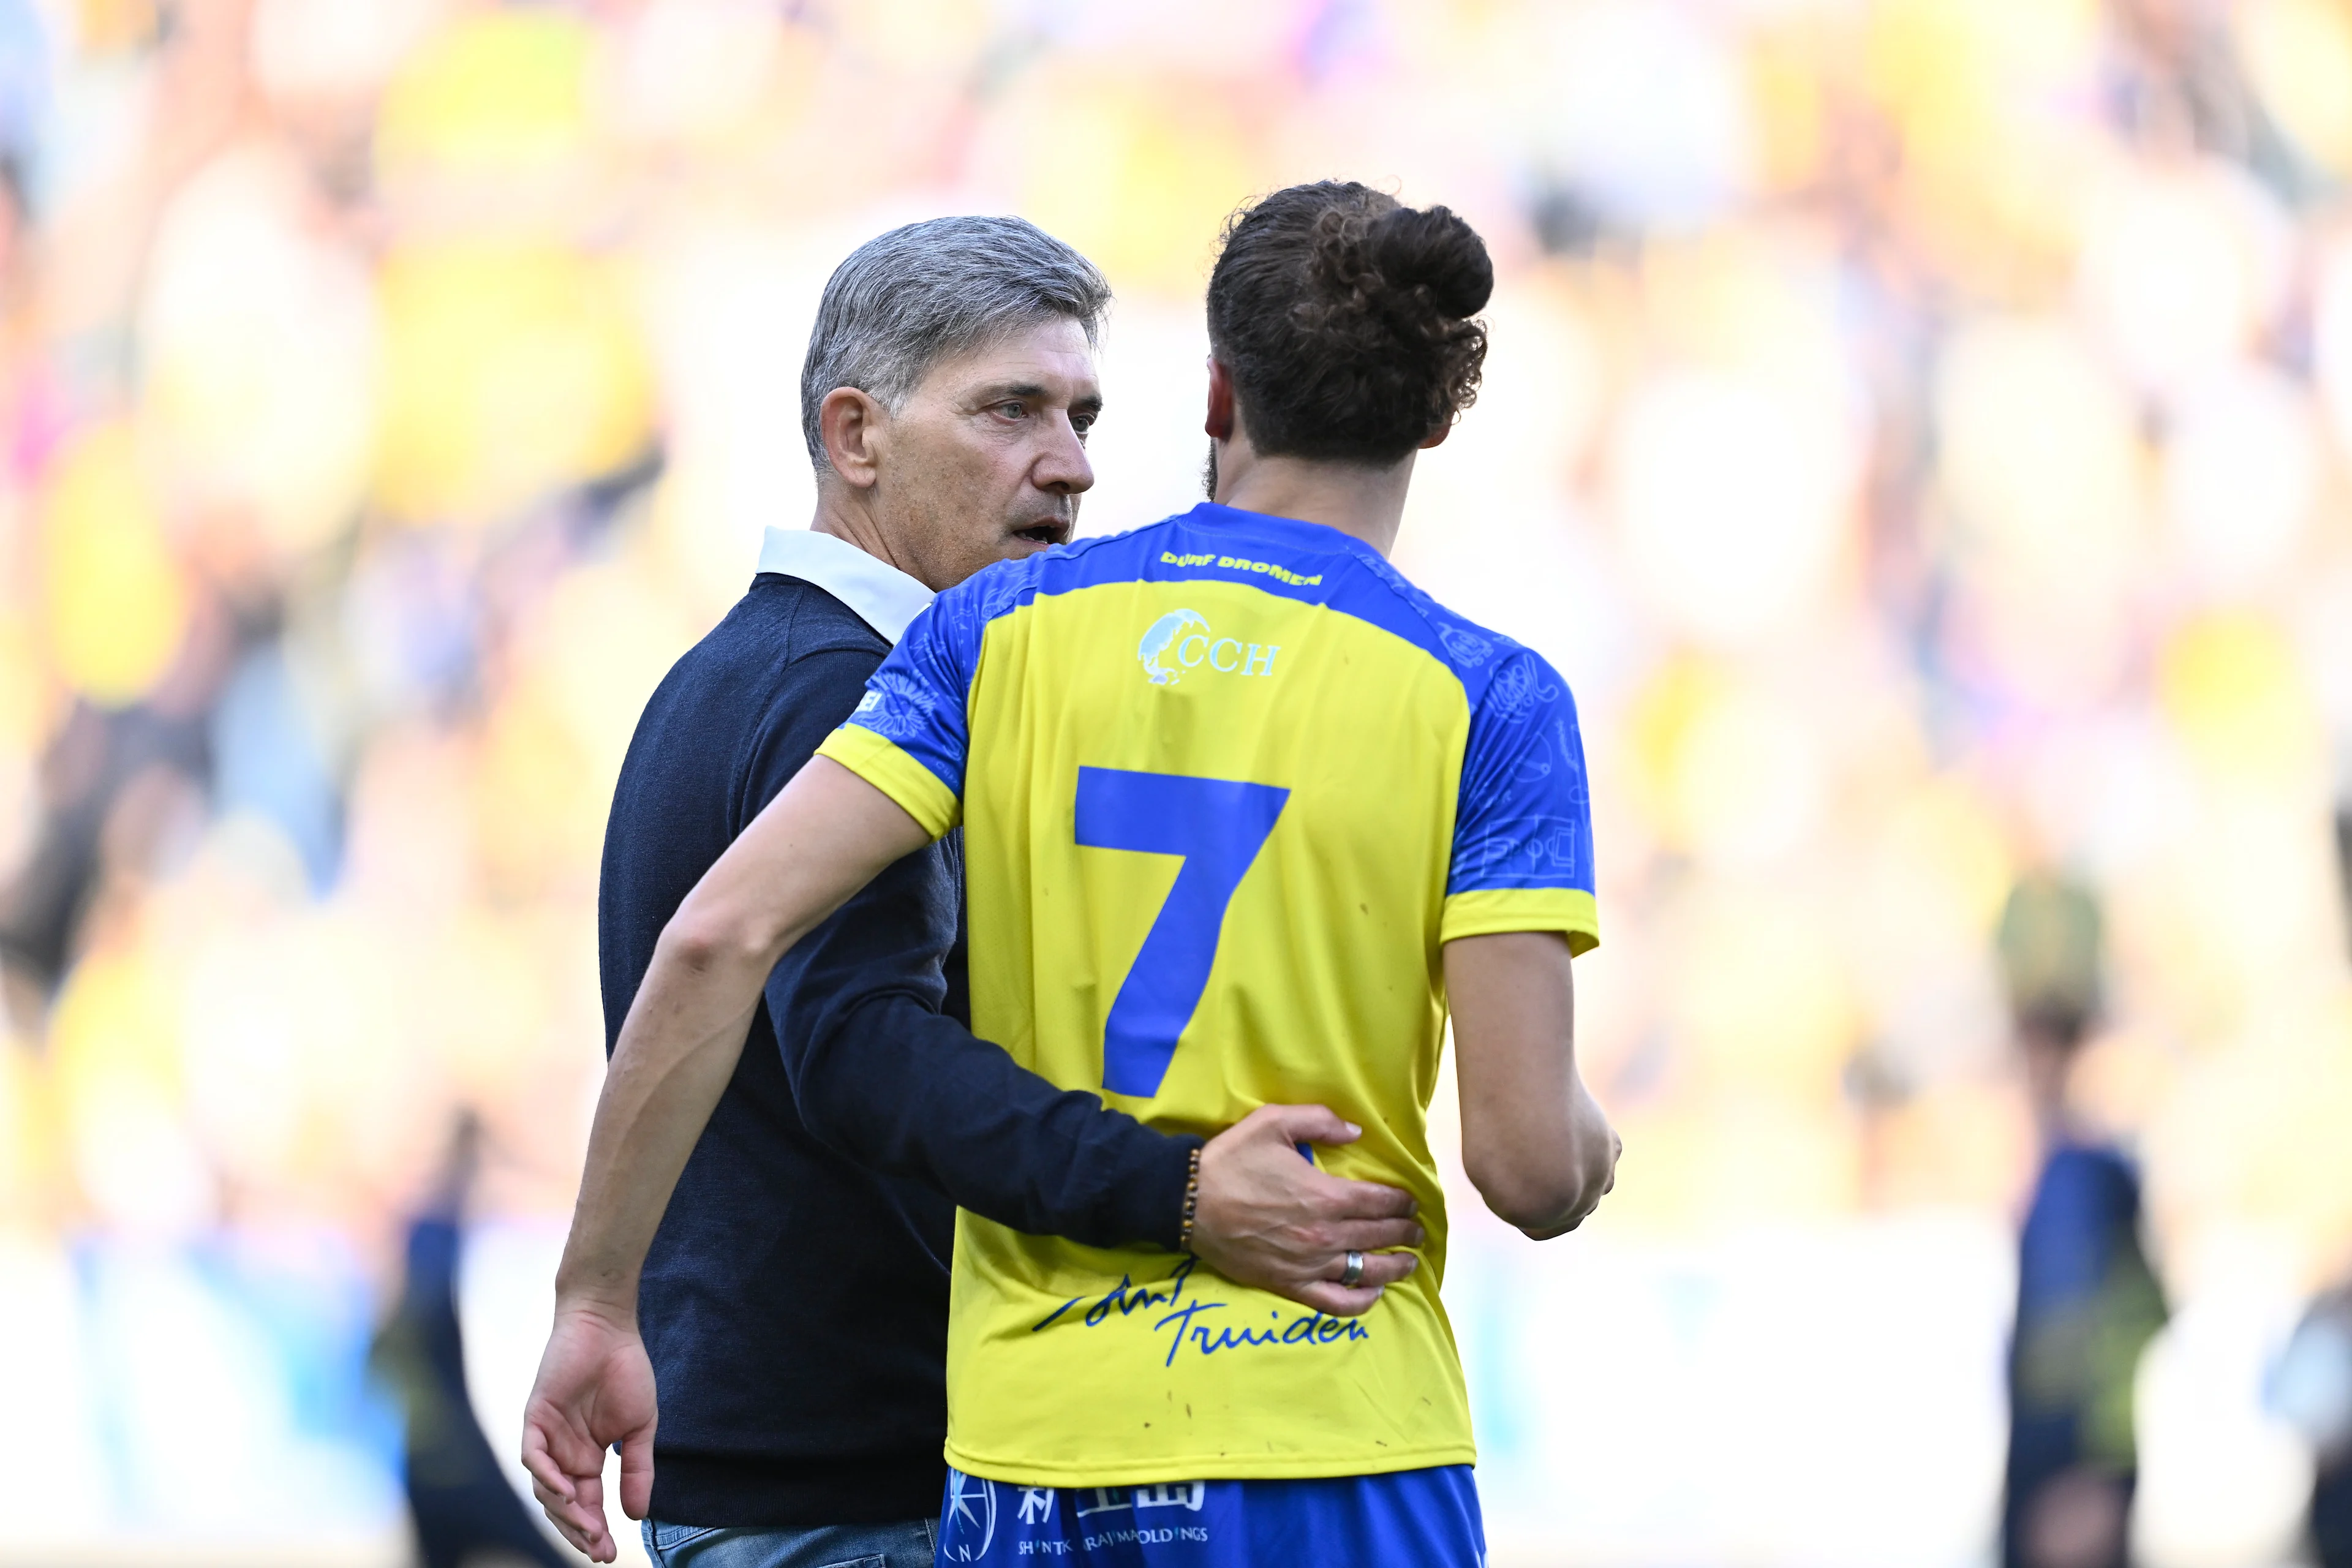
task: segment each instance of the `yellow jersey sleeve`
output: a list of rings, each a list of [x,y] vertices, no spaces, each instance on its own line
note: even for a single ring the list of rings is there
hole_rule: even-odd
[[[850,723],[833,732],[819,747],[816,754],[833,759],[890,797],[935,840],[951,830],[961,819],[961,798],[916,758],[877,732]]]
[[[988,624],[1034,592],[1033,577],[1008,561],[984,570],[939,598],[918,616],[867,684],[867,690],[848,720],[817,751],[851,770],[899,805],[935,839],[960,823],[971,743],[968,707],[982,637]]]
[[[1598,945],[1599,932],[1595,895],[1579,888],[1479,889],[1449,895],[1444,901],[1439,938],[1441,943],[1467,937],[1518,931],[1557,931],[1566,936],[1571,953],[1579,956]]]

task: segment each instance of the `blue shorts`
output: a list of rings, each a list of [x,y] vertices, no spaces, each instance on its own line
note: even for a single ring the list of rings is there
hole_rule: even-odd
[[[973,1564],[1016,1568],[1288,1568],[1307,1563],[1378,1563],[1383,1568],[1483,1568],[1485,1551],[1482,1520],[1471,1467],[1458,1465],[1370,1476],[1305,1479],[1220,1480],[1129,1487],[1048,1489],[993,1482],[949,1469],[937,1559],[940,1568]]]

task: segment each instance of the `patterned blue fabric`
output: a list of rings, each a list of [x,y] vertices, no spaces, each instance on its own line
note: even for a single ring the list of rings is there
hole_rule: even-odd
[[[1408,1568],[1484,1568],[1486,1541],[1471,1467],[1449,1466],[1370,1476],[1291,1480],[1215,1480],[1136,1487],[1048,1489],[988,1481],[950,1469],[946,1489],[937,1562],[940,1568],[1033,1568],[1045,1562],[1078,1568],[1292,1568],[1311,1563]]]
[[[1577,715],[1567,685],[1538,655],[1506,643],[1475,702],[1460,790],[1447,893],[1502,889],[1574,888],[1595,888],[1589,791]]]

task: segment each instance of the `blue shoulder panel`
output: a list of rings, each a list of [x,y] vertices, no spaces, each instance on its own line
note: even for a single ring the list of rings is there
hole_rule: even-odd
[[[1459,792],[1448,895],[1482,890],[1546,889],[1595,889],[1589,789],[1576,710],[1567,685],[1538,655],[1513,644],[1496,659],[1473,710]]]

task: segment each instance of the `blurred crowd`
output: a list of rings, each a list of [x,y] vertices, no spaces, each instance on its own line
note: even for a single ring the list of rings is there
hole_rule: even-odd
[[[1336,174],[1463,211],[1498,258],[1482,400],[1420,471],[1399,563],[1444,601],[1543,650],[1576,687],[1591,758],[1604,944],[1580,970],[1580,1050],[1628,1147],[1604,1230],[1680,1240],[1936,1209],[2020,1216],[2052,1134],[2029,1071],[2032,977],[2071,962],[2064,921],[2003,924],[2021,889],[2075,889],[2102,933],[2060,1095],[2068,1138],[2117,1152],[2146,1189],[2134,1245],[2173,1304],[2252,1297],[2282,1351],[2304,1302],[2352,1277],[2352,994],[2338,810],[2352,773],[2352,14],[2347,0],[1280,0],[1106,5],[1049,0],[0,0],[0,1396],[58,1414],[36,1434],[0,1426],[0,1499],[65,1536],[371,1532],[397,1512],[399,1434],[365,1359],[465,1127],[475,1215],[562,1219],[601,1068],[592,904],[608,791],[645,695],[750,578],[760,528],[806,521],[795,377],[817,289],[856,239],[937,211],[1021,211],[1097,258],[1117,288],[1087,532],[1149,521],[1197,492],[1199,296],[1221,216],[1256,190]],[[2278,1363],[2287,1413],[2329,1406],[2309,1354]]]

